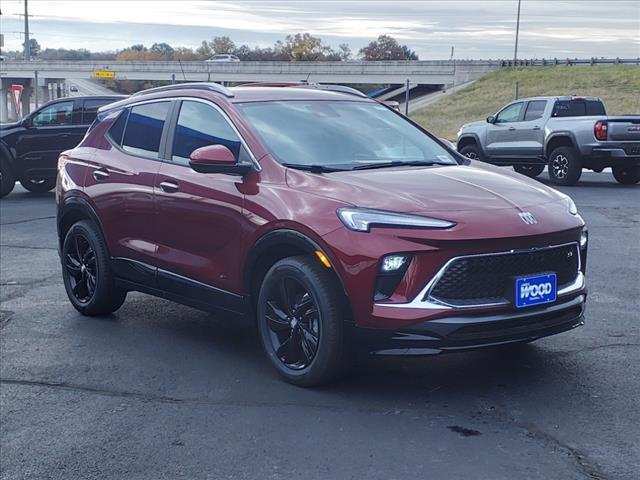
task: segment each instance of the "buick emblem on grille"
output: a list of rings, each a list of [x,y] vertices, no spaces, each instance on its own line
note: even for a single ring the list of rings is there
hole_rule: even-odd
[[[523,212],[519,213],[519,215],[522,220],[525,224],[531,225],[538,224],[537,220],[533,214],[529,212]]]

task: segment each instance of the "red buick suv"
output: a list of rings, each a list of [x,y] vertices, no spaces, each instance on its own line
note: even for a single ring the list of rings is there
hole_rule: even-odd
[[[423,355],[528,341],[581,326],[586,296],[584,273],[588,238],[584,223],[570,197],[519,174],[465,158],[395,110],[347,87],[304,84],[225,87],[211,83],[170,85],[148,90],[102,108],[81,144],[59,156],[57,192],[57,219],[64,284],[72,305],[85,316],[112,313],[123,304],[128,291],[139,291],[238,319],[245,315],[255,320],[266,355],[280,374],[295,385],[318,385],[334,378],[354,351],[382,355]]]

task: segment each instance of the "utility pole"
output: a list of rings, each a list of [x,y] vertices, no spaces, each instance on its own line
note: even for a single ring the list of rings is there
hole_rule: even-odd
[[[518,51],[518,46],[519,28],[520,18],[521,4],[521,0],[518,0],[517,18],[516,31],[515,43],[514,60],[513,64],[514,68],[516,66]]]
[[[30,48],[29,25],[28,4],[28,0],[24,0],[24,21],[25,23],[24,28],[25,40],[24,47],[24,61],[30,61]]]

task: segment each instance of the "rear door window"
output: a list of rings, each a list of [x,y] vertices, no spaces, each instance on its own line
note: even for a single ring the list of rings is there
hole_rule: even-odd
[[[524,119],[524,121],[531,121],[539,119],[543,116],[547,101],[541,100],[537,100],[535,101],[530,101],[528,104]]]
[[[131,108],[126,126],[122,143],[122,148],[126,151],[133,154],[155,159],[159,158],[160,147],[162,134],[166,119],[171,103],[167,101],[163,102],[157,102],[139,105]]]

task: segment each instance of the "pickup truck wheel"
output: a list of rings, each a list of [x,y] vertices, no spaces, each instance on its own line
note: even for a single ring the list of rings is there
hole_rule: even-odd
[[[525,175],[529,177],[534,178],[541,174],[545,167],[544,163],[540,165],[514,165],[513,167],[516,172]]]
[[[56,178],[45,178],[43,179],[24,179],[20,180],[21,185],[27,190],[33,193],[44,193],[49,191],[55,187],[56,183]]]
[[[569,186],[577,183],[582,173],[582,163],[579,154],[573,148],[564,146],[554,149],[549,157],[549,166],[548,170],[551,181],[558,185]]]
[[[612,167],[612,172],[614,177],[619,183],[628,185],[637,184],[640,180],[640,166],[629,166],[627,167]]]
[[[483,155],[480,150],[475,144],[471,144],[464,147],[459,151],[460,154],[472,160],[484,161]]]
[[[280,375],[293,384],[301,386],[317,386],[331,381],[342,372],[345,355],[343,325],[346,309],[342,293],[337,287],[335,279],[328,270],[313,258],[305,257],[290,257],[278,261],[267,273],[261,286],[258,302],[257,321],[261,340],[267,356]]]
[[[10,193],[13,189],[15,185],[16,178],[10,166],[4,161],[0,161],[0,198],[4,197]]]

